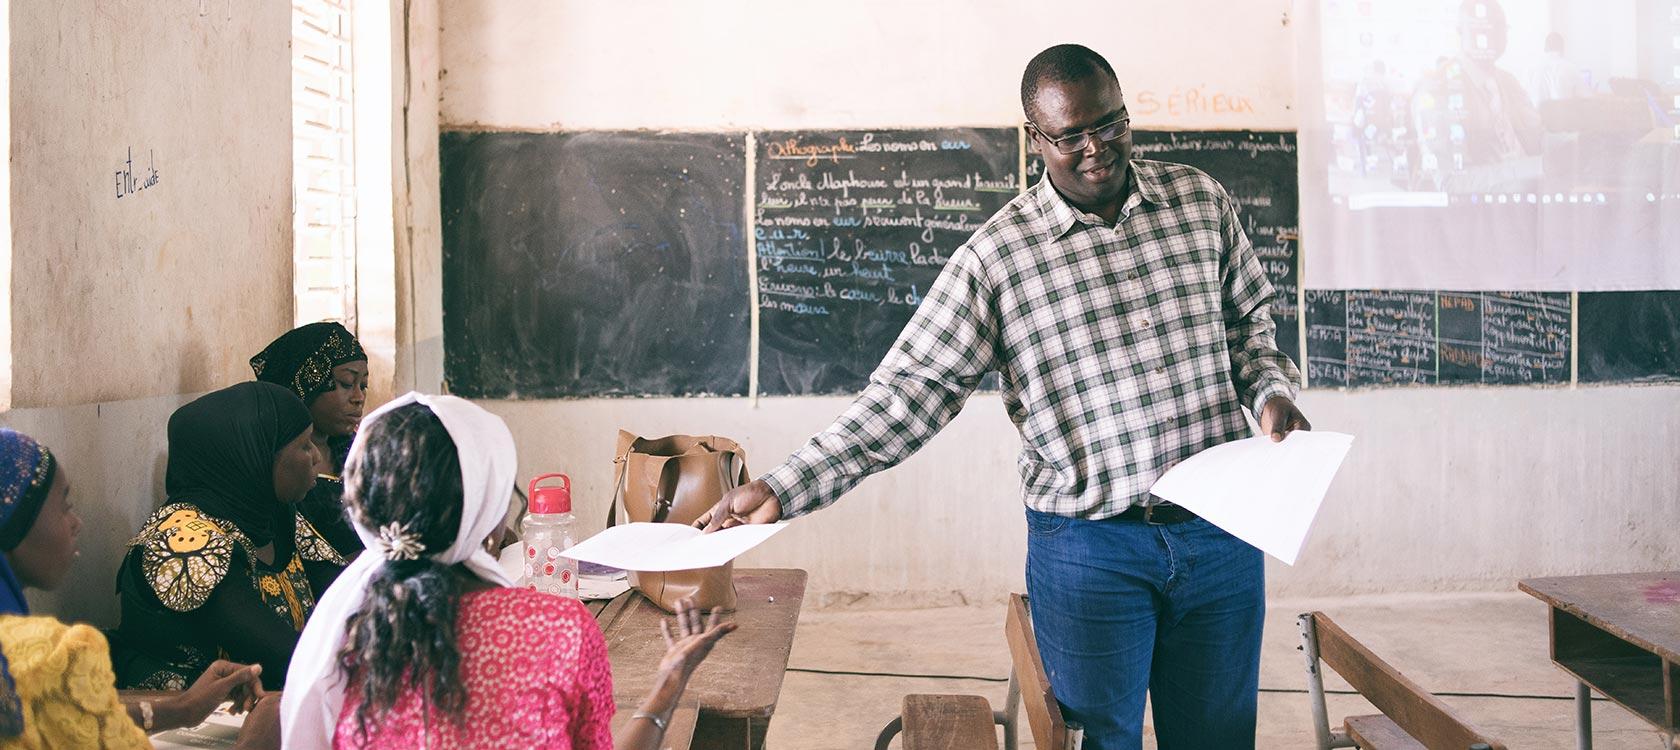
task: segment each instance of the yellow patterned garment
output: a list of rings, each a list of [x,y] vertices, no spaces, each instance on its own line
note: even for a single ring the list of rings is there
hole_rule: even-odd
[[[8,660],[23,709],[25,725],[22,736],[0,742],[0,750],[19,748],[81,748],[111,750],[151,748],[147,735],[131,720],[117,694],[106,638],[96,629],[86,625],[68,625],[50,617],[0,616],[0,646]]]
[[[252,546],[237,528],[200,514],[197,508],[185,503],[175,503],[160,509],[130,544],[141,548],[143,569],[162,603],[175,611],[185,612],[201,607],[227,573],[232,559],[235,544],[240,544],[249,550]]]
[[[305,560],[345,565],[345,561],[302,515],[296,517],[295,554],[279,573],[265,573],[255,570],[255,545],[233,525],[204,514],[191,503],[172,503],[156,511],[130,545],[141,549],[142,571],[160,602],[176,612],[189,612],[203,605],[228,572],[236,544],[242,548],[262,599],[282,618],[292,620],[300,632],[315,600],[300,562]]]

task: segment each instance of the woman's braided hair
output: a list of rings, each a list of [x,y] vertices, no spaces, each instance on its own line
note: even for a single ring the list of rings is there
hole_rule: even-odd
[[[369,720],[389,711],[406,691],[417,688],[427,705],[426,716],[440,715],[457,724],[463,717],[467,694],[459,675],[461,661],[456,639],[456,618],[461,587],[455,572],[430,557],[453,544],[460,528],[463,497],[460,460],[453,440],[435,413],[419,403],[398,407],[362,428],[363,447],[344,469],[345,503],[363,527],[375,530],[395,523],[415,538],[424,550],[416,560],[386,560],[371,579],[363,606],[348,621],[348,634],[338,660],[353,687],[359,685],[361,701],[356,713],[358,730],[365,739]]]

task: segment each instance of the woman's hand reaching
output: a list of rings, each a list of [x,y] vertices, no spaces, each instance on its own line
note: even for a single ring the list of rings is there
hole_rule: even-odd
[[[705,660],[719,640],[738,627],[735,622],[723,622],[721,610],[715,609],[704,615],[689,598],[678,602],[674,620],[661,619],[661,631],[668,649],[660,663],[652,690],[642,702],[630,721],[621,728],[615,738],[615,746],[621,750],[649,750],[663,746],[661,740],[690,677],[698,666]]]
[[[722,637],[736,629],[736,622],[721,622],[721,610],[714,608],[710,613],[703,615],[690,598],[678,602],[674,627],[671,620],[661,619],[661,631],[668,649],[660,664],[660,673],[676,675],[684,683]]]

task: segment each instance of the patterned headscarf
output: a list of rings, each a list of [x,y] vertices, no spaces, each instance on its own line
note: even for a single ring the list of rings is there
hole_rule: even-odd
[[[367,355],[358,341],[342,324],[325,321],[301,326],[283,334],[249,361],[258,380],[274,383],[290,389],[307,404],[312,403],[315,397],[331,388],[333,368],[344,363],[367,359]]]
[[[273,469],[276,454],[312,425],[308,411],[294,394],[271,383],[243,382],[203,396],[177,409],[167,422],[168,453],[164,488],[170,500],[191,502],[207,514],[232,523],[257,546],[275,539],[285,544],[293,538],[295,509],[279,501],[274,492]]]
[[[281,705],[282,746],[305,750],[328,750],[331,746],[347,683],[339,661],[350,618],[363,607],[371,580],[393,555],[375,530],[365,527],[356,513],[351,515],[352,524],[367,548],[336,580],[320,599],[300,637],[290,662]],[[514,440],[503,420],[469,401],[453,396],[409,393],[368,414],[362,424],[373,424],[398,408],[417,403],[429,409],[446,428],[459,456],[462,492],[461,520],[454,543],[442,550],[423,550],[419,553],[445,566],[460,564],[483,580],[498,587],[515,585],[493,555],[484,548],[485,539],[501,525],[518,463]],[[367,447],[361,432],[350,454],[353,463]]]
[[[0,551],[12,551],[28,533],[45,501],[56,472],[56,462],[51,452],[28,436],[10,429],[0,429]],[[26,607],[10,569],[0,560],[4,585],[0,585],[0,614],[26,614]],[[7,601],[8,592],[2,589],[17,590],[15,601]]]
[[[0,429],[0,550],[8,552],[14,549],[29,532],[47,496],[56,472],[56,462],[50,451],[28,436],[10,429]],[[19,736],[24,728],[21,704],[4,655],[0,655],[0,739]],[[0,615],[27,615],[28,607],[21,585],[12,571],[6,556],[0,554]]]

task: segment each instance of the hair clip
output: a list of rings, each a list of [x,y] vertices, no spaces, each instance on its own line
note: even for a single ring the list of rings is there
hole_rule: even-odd
[[[417,560],[426,551],[418,535],[409,531],[404,524],[393,522],[379,528],[377,546],[382,556],[389,560],[397,561],[406,560]]]

